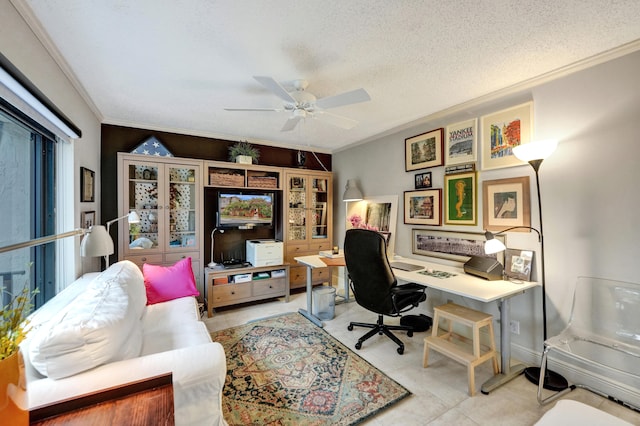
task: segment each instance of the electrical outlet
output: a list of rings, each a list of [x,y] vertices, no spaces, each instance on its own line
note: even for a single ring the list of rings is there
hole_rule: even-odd
[[[519,321],[511,320],[509,324],[511,333],[518,335],[520,334],[520,325]]]

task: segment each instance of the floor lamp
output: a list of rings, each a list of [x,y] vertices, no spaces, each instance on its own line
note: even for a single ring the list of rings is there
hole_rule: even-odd
[[[541,245],[541,253],[540,257],[541,267],[542,302],[543,318],[543,341],[547,341],[546,294],[546,283],[544,249],[544,239],[542,213],[539,178],[539,169],[544,159],[548,158],[555,150],[557,146],[557,141],[553,140],[545,140],[523,144],[513,148],[513,153],[517,158],[530,164],[535,172],[540,224],[539,238]],[[544,388],[555,391],[559,391],[568,387],[567,380],[559,374],[548,369],[546,369],[544,380]],[[529,367],[525,369],[524,373],[528,380],[537,385],[540,379],[540,367]]]

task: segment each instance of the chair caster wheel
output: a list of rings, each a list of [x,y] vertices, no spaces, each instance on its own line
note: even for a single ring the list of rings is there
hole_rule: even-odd
[[[402,355],[404,352],[404,347],[398,347],[397,352],[398,354]]]
[[[357,350],[361,349],[362,345],[362,343],[361,342],[357,342],[355,345],[355,347]]]
[[[412,337],[413,335],[413,331],[408,331],[407,334],[408,337]]]
[[[353,331],[353,327],[354,328],[352,324],[348,325],[347,329],[350,331]]]

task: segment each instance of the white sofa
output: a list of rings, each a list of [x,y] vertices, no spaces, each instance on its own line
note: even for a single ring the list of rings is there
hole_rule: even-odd
[[[128,260],[114,264],[102,273],[89,273],[80,278],[31,315],[32,330],[20,347],[24,356],[27,382],[27,403],[30,409],[153,376],[171,372],[174,390],[175,425],[227,425],[222,416],[221,398],[226,374],[226,357],[221,344],[211,341],[210,335],[200,318],[195,297],[184,297],[147,306],[144,279],[140,269]]]

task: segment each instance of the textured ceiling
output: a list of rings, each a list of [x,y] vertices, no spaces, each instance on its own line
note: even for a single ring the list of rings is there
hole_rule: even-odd
[[[488,0],[473,1],[303,0],[11,0],[41,37],[49,38],[57,50],[54,55],[105,123],[288,146],[295,146],[331,152],[393,130],[423,117],[541,75],[640,39],[640,0],[548,0],[526,1]],[[296,78],[309,81],[308,91],[321,98],[363,87],[370,94],[372,101],[331,109],[332,113],[358,120],[358,126],[346,131],[316,119],[306,119],[291,132],[280,131],[290,112],[229,112],[224,107],[282,108],[282,101],[254,79],[254,75],[270,76],[285,85]]]

